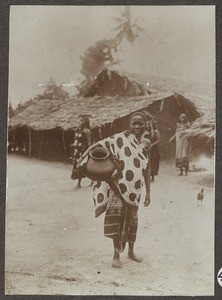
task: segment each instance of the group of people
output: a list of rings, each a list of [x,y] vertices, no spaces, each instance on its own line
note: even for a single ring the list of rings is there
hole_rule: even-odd
[[[84,176],[76,167],[78,162],[82,155],[85,151],[87,149],[92,145],[94,141],[91,130],[90,125],[89,117],[86,115],[80,115],[78,119],[79,127],[75,130],[74,141],[72,145],[73,155],[72,162],[73,160],[73,166],[71,178],[74,180],[77,180],[77,185],[75,186],[75,190],[81,188],[81,181]],[[154,176],[158,175],[160,158],[159,147],[160,139],[160,135],[155,121],[151,114],[145,114],[146,120],[145,129],[143,134],[143,138],[147,139],[150,141],[149,145],[150,151],[151,177],[151,181],[154,181]]]
[[[81,186],[81,179],[85,176],[80,172],[82,163],[86,160],[91,150],[98,146],[106,149],[119,160],[121,167],[120,172],[118,177],[112,176],[109,181],[94,182],[93,191],[93,198],[95,206],[95,216],[97,217],[105,212],[104,225],[104,235],[113,240],[113,255],[112,266],[116,268],[121,268],[120,254],[124,251],[126,243],[128,243],[128,257],[137,262],[143,261],[134,252],[134,244],[136,239],[138,223],[138,208],[141,198],[142,187],[146,188],[144,205],[149,206],[151,200],[150,193],[151,182],[158,173],[160,157],[159,151],[160,135],[153,117],[142,112],[136,112],[131,115],[130,120],[129,129],[97,142],[93,143],[88,116],[80,116],[80,126],[76,131],[73,147],[74,152],[73,161],[72,179],[78,179],[77,189]],[[170,141],[176,138],[176,166],[180,168],[182,175],[184,167],[187,175],[188,170],[188,139],[181,133],[190,126],[185,115],[181,115],[178,122],[176,132]]]

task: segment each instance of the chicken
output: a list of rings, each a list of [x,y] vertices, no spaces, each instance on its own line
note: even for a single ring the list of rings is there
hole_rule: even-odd
[[[204,196],[204,190],[202,187],[201,191],[197,194],[198,206],[200,202],[201,203],[202,203]]]

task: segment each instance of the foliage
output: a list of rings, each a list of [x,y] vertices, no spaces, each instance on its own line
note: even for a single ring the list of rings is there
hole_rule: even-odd
[[[87,81],[94,80],[98,73],[106,67],[117,63],[114,58],[112,53],[117,51],[117,46],[114,40],[110,40],[104,39],[100,41],[98,41],[93,45],[89,46],[82,57],[81,58],[82,62],[82,66],[81,73],[85,76]]]
[[[118,46],[124,38],[132,45],[134,45],[136,39],[139,38],[139,33],[144,32],[144,30],[137,24],[137,20],[133,20],[129,5],[128,7],[127,5],[122,12],[121,10],[121,15],[120,17],[116,17],[115,20],[119,25],[112,30],[118,31],[114,39],[115,39],[116,42]]]
[[[89,89],[100,72],[107,67],[111,67],[119,62],[115,57],[115,53],[116,53],[121,42],[125,38],[132,46],[135,42],[135,41],[139,36],[139,32],[142,32],[143,30],[136,22],[136,20],[133,20],[129,5],[121,12],[121,16],[114,19],[118,24],[118,26],[112,30],[118,31],[113,39],[105,39],[98,41],[93,45],[89,46],[82,57],[81,56],[82,64],[81,73],[85,76],[85,80],[84,80],[76,87],[80,95],[86,94]]]
[[[36,96],[35,99],[36,100],[46,99],[55,100],[69,98],[69,93],[64,90],[62,85],[57,85],[55,81],[51,78],[48,84],[47,84],[43,93]]]

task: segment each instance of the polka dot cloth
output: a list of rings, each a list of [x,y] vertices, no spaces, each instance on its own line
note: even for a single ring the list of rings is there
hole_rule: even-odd
[[[144,181],[143,170],[147,168],[148,162],[148,158],[144,152],[144,146],[138,142],[134,135],[128,132],[126,132],[117,134],[113,136],[99,142],[101,146],[109,150],[121,160],[122,164],[121,170],[122,168],[123,177],[118,180],[118,188],[125,201],[130,204],[134,206],[138,206],[140,200],[141,188]],[[93,197],[96,202],[96,207],[101,207],[102,205],[106,205],[109,199],[110,189],[109,185],[105,182],[99,182],[94,185],[94,197]]]

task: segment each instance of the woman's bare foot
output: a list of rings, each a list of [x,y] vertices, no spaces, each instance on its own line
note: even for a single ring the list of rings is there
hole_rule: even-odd
[[[115,268],[122,268],[122,264],[119,259],[113,259],[112,262],[112,267]]]
[[[142,258],[138,258],[134,253],[128,253],[128,257],[134,261],[136,262],[140,262],[139,263],[143,261],[143,259]]]
[[[122,264],[120,260],[120,257],[118,253],[115,253],[113,257],[112,263],[112,267],[115,268],[122,268]]]
[[[77,190],[75,189],[80,189],[81,187],[80,183],[79,185],[78,183],[74,189]]]

